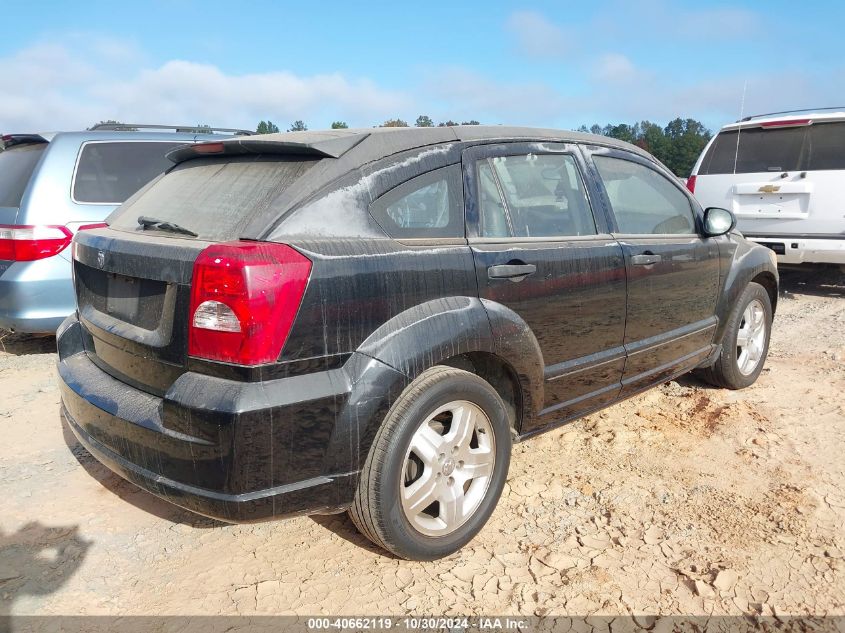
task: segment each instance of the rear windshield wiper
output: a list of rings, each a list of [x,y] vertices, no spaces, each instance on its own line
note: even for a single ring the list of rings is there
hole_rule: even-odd
[[[197,237],[198,234],[190,230],[173,223],[163,220],[143,216],[138,217],[138,224],[143,227],[144,230],[151,228]]]

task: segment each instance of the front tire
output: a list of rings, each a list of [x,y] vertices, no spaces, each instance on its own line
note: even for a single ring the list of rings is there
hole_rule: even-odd
[[[424,372],[405,389],[389,412],[377,434],[362,471],[350,515],[357,528],[373,542],[400,557],[415,560],[433,560],[453,553],[465,545],[480,531],[494,510],[506,481],[511,449],[510,427],[505,406],[498,394],[487,382],[472,373],[445,366],[436,366]]]
[[[720,354],[714,365],[703,370],[703,377],[710,383],[720,387],[732,389],[741,389],[749,386],[755,382],[762,371],[768,351],[772,320],[771,300],[766,290],[759,284],[751,281],[740,296],[730,315]]]

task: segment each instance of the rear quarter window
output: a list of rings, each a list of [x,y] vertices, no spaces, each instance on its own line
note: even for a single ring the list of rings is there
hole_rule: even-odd
[[[165,157],[166,153],[186,143],[185,141],[175,142],[157,142],[129,141],[121,142],[97,141],[85,143],[80,152],[75,171],[72,192],[74,201],[80,203],[107,204],[120,204],[173,164]]]
[[[370,213],[376,221],[389,236],[397,239],[406,238],[459,238],[465,236],[463,206],[462,179],[460,165],[450,165],[415,177],[392,189],[370,204]]]
[[[0,152],[0,207],[19,207],[24,193],[32,175],[48,144],[44,143],[19,146]]]

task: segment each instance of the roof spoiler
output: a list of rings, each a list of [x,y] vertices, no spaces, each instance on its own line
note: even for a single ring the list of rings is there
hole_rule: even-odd
[[[35,134],[6,134],[1,137],[3,148],[6,149],[17,145],[32,144],[48,143],[49,141],[41,135]]]
[[[186,133],[205,134],[228,133],[238,136],[247,136],[255,133],[250,130],[231,128],[225,128],[199,125],[195,126],[168,125],[150,124],[120,123],[101,123],[93,126],[88,130],[97,131],[128,131],[151,130],[171,130],[177,133]]]
[[[240,138],[206,142],[183,146],[167,153],[167,157],[176,164],[199,157],[219,155],[247,155],[264,154],[287,155],[302,155],[326,158],[339,158],[369,136],[368,132],[357,133],[326,131],[324,132],[309,132],[305,135],[297,138],[300,133],[287,133],[262,135],[250,138]]]

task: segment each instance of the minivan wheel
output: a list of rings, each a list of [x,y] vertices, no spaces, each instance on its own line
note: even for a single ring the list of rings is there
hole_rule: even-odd
[[[703,371],[703,377],[714,385],[731,389],[739,389],[747,387],[755,382],[762,370],[768,351],[772,319],[771,300],[766,290],[759,284],[752,282],[745,289],[734,307],[724,336],[722,350],[715,364]]]
[[[506,481],[511,449],[510,425],[504,403],[489,383],[469,372],[445,366],[436,366],[424,372],[406,388],[394,404],[377,433],[361,474],[350,515],[357,528],[374,543],[403,558],[417,560],[432,560],[446,556],[460,549],[480,531],[494,510]]]

